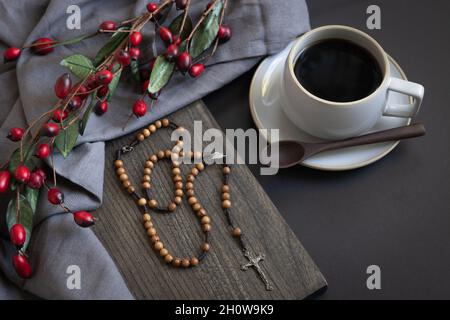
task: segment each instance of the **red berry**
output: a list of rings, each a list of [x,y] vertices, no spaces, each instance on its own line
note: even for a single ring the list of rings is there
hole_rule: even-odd
[[[129,54],[131,58],[132,59],[137,60],[139,58],[140,54],[140,49],[137,47],[133,47],[129,49]]]
[[[40,131],[40,133],[42,136],[53,137],[57,136],[59,133],[59,128],[58,124],[54,123],[47,123],[43,125]]]
[[[80,96],[73,96],[71,100],[69,102],[67,106],[67,108],[71,111],[80,109],[83,103],[83,101]]]
[[[141,117],[145,115],[147,111],[147,106],[144,100],[138,100],[134,103],[133,108],[133,112],[136,117]]]
[[[22,224],[16,223],[11,227],[10,232],[10,239],[14,246],[15,245],[18,250],[21,249],[25,242],[26,238],[26,231]]]
[[[64,202],[64,196],[62,192],[58,189],[56,188],[52,188],[48,190],[48,195],[47,193],[48,199],[48,200],[51,204],[58,205]]]
[[[182,40],[182,38],[177,35],[174,35],[173,38],[173,44],[174,44],[178,46],[181,44]]]
[[[77,225],[78,225],[84,228],[92,226],[95,223],[94,220],[93,216],[88,212],[84,211],[80,211],[73,213],[74,219]]]
[[[190,55],[187,51],[185,51],[178,56],[177,62],[177,66],[180,71],[185,72],[189,69],[192,63],[192,59]]]
[[[51,150],[49,145],[45,143],[41,144],[37,147],[36,155],[38,158],[43,159],[47,158],[50,154]]]
[[[149,84],[150,84],[150,80],[149,79],[147,80],[142,84],[142,88],[140,89],[142,89],[142,93],[143,93],[147,92]]]
[[[16,253],[12,258],[12,262],[13,266],[16,271],[17,274],[22,278],[27,279],[31,277],[32,275],[31,267],[28,261],[25,256],[20,253]]]
[[[68,117],[68,112],[64,110],[64,113],[62,109],[58,109],[54,111],[52,117],[53,121],[58,122],[60,122],[64,120]]]
[[[24,165],[18,165],[16,169],[15,168],[14,176],[15,180],[21,183],[27,183],[30,178],[30,171],[28,167]]]
[[[107,85],[108,84],[113,80],[113,75],[111,71],[107,70],[104,70],[97,72],[95,76],[97,84]]]
[[[131,60],[130,54],[126,51],[124,50],[122,50],[116,54],[116,60],[124,67],[128,66],[130,64]]]
[[[27,181],[27,186],[33,189],[40,189],[42,186],[45,180],[39,172],[38,172],[35,171],[30,174],[30,178],[28,182]]]
[[[205,68],[203,64],[193,64],[189,70],[189,72],[190,76],[194,78],[198,77],[203,73]]]
[[[9,187],[10,183],[10,172],[8,171],[0,171],[0,193],[3,193],[7,191]]]
[[[156,58],[154,58],[150,61],[149,66],[150,73],[153,69],[156,61]]]
[[[44,181],[46,180],[46,175],[45,171],[41,168],[37,168],[32,172],[38,174],[42,177],[43,182]]]
[[[142,39],[142,34],[140,32],[136,31],[132,33],[131,34],[129,38],[129,42],[130,40],[131,45],[136,46],[137,46],[141,43]]]
[[[95,113],[100,116],[106,113],[108,108],[108,103],[105,101],[98,101],[95,107]]]
[[[222,26],[219,27],[218,34],[217,36],[221,43],[224,43],[228,41],[231,37],[231,31],[230,27],[222,25]]]
[[[17,127],[13,128],[11,128],[7,136],[7,138],[14,142],[22,140],[25,131],[24,130],[24,129]]]
[[[51,53],[55,49],[51,46],[56,43],[53,39],[47,38],[39,38],[32,43],[31,52],[38,55],[45,55]]]
[[[66,98],[70,91],[72,82],[71,83],[70,75],[69,73],[65,73],[58,78],[55,84],[54,89],[55,93],[58,98],[62,99]]]
[[[101,99],[105,97],[106,97],[109,92],[109,87],[106,85],[101,87],[97,90],[97,97],[99,97]]]
[[[76,95],[80,97],[80,98],[84,100],[89,95],[88,91],[89,91],[87,87],[84,85],[80,85],[82,86],[76,86],[72,89],[75,90],[77,90]]]
[[[167,44],[171,44],[173,42],[173,38],[172,33],[169,29],[165,27],[161,27],[159,30],[159,35],[162,40]]]
[[[187,4],[188,1],[186,0],[177,0],[175,1],[176,5],[176,8],[179,10],[184,10],[186,8]]]
[[[177,45],[173,44],[169,45],[168,47],[165,55],[167,60],[172,61],[178,56],[179,52],[179,47]]]
[[[21,51],[19,48],[13,47],[9,47],[4,53],[4,63],[17,60],[20,57]]]
[[[147,7],[147,10],[151,13],[157,10],[158,9],[158,5],[156,3],[152,2],[150,3],[148,3],[146,7]]]
[[[98,86],[97,82],[96,77],[95,75],[90,75],[87,80],[86,83],[87,89],[90,90],[94,89]]]
[[[103,21],[99,27],[99,29],[104,30],[116,30],[117,28],[117,24],[113,21]]]

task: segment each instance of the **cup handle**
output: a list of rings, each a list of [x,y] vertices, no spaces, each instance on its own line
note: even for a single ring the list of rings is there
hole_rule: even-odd
[[[424,94],[424,87],[419,84],[401,79],[395,78],[390,78],[390,82],[388,87],[388,91],[392,91],[396,92],[410,96],[414,98],[413,104],[406,104],[402,105],[398,104],[388,104],[385,109],[383,115],[388,116],[407,118],[414,117],[418,112],[422,103],[423,98]]]

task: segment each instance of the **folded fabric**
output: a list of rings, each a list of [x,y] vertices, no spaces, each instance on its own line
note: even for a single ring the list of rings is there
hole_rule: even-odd
[[[188,104],[223,86],[251,68],[264,56],[279,52],[294,38],[309,29],[309,19],[306,5],[303,0],[230,0],[228,6],[225,22],[233,29],[233,37],[228,43],[220,47],[207,70],[201,77],[193,81],[180,76],[174,77],[159,99],[155,108],[144,117],[130,122],[124,132],[122,127],[138,95],[131,84],[121,83],[109,107],[109,112],[100,118],[92,115],[84,135],[78,139],[77,145],[66,160],[57,154],[54,159],[56,171],[59,176],[58,185],[65,194],[65,201],[72,210],[93,210],[102,204],[104,161],[104,142],[131,132]],[[37,297],[49,299],[129,299],[133,298],[110,256],[91,230],[80,228],[74,224],[71,215],[61,214],[59,208],[48,204],[44,196],[40,198],[34,221],[35,225],[29,250],[34,276],[26,282],[17,277],[11,265],[12,246],[7,239],[5,228],[1,228],[3,236],[0,242],[0,267],[6,277],[0,277],[0,299],[28,297],[7,282],[12,281],[20,288]],[[60,40],[95,31],[103,20],[121,21],[144,12],[147,3],[143,1],[111,0],[67,0],[35,1],[16,0],[0,3],[0,52],[9,46],[19,46],[28,44],[40,37],[49,37]],[[79,53],[92,57],[107,40],[107,35],[87,40],[79,44],[59,47],[49,56],[32,56],[25,51],[14,69],[10,64],[0,67],[0,163],[6,162],[16,145],[5,138],[10,127],[25,126],[50,108],[55,102],[53,87],[55,79],[66,70],[58,64],[67,55]],[[70,30],[66,28],[67,8],[71,5],[78,5],[81,10],[81,30]],[[68,269],[73,264],[81,269],[81,289],[69,289],[67,285]],[[204,9],[207,1],[193,0],[190,14],[196,19]],[[143,31],[145,42],[150,44],[150,38],[154,36],[154,28],[146,27]],[[144,45],[148,50],[143,51],[144,56],[150,54],[150,45]]]

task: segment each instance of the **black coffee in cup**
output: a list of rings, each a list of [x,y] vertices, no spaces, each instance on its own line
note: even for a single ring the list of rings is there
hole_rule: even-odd
[[[296,77],[302,86],[309,92],[318,97],[329,101],[338,102],[350,102],[359,100],[368,96],[376,90],[380,85],[383,79],[383,73],[375,57],[366,49],[350,41],[341,39],[327,39],[314,44],[303,50],[297,59],[294,70]]]

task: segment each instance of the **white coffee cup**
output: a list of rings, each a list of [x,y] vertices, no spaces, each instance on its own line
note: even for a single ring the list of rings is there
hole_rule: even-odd
[[[422,85],[396,78],[391,77],[388,56],[379,44],[372,37],[361,31],[347,26],[331,25],[317,28],[306,33],[295,42],[287,58],[283,72],[281,88],[281,107],[290,120],[301,129],[314,136],[325,139],[333,140],[353,137],[369,131],[382,116],[409,118],[416,115],[421,105],[425,89]],[[382,71],[383,77],[382,81],[378,88],[368,96],[360,100],[348,102],[333,102],[318,97],[307,91],[299,82],[294,72],[295,63],[304,49],[309,47],[313,44],[328,39],[342,39],[350,41],[366,49],[374,56]],[[412,104],[398,105],[387,104],[388,95],[391,90],[414,98]]]

